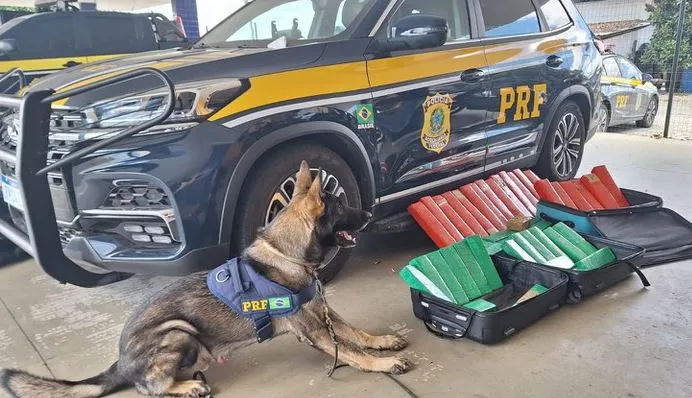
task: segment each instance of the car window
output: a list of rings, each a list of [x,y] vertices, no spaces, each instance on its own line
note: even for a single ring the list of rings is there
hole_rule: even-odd
[[[616,61],[614,57],[610,57],[612,58],[608,58],[604,59],[603,63],[606,75],[612,77],[622,77],[620,70]]]
[[[72,16],[66,15],[64,16],[52,16],[49,18],[30,18],[10,29],[2,38],[16,39],[18,46],[18,51],[10,55],[12,59],[29,58],[27,59],[37,58],[68,57],[75,55],[74,25]]]
[[[287,45],[300,44],[295,41],[318,41],[331,38],[353,26],[356,19],[366,12],[376,0],[274,0],[272,1],[253,1],[236,13],[219,24],[199,41],[197,45],[230,47],[234,44],[241,46],[247,45],[262,47],[279,38],[283,37],[287,38]]]
[[[558,29],[571,23],[570,17],[562,4],[560,0],[538,0],[538,3],[543,14],[547,22],[549,30],[553,30]]]
[[[480,0],[481,8],[485,25],[486,37],[493,37],[510,36],[526,34],[539,33],[540,31],[539,19],[535,8],[531,0],[514,0],[510,1],[502,0]]]
[[[129,53],[149,50],[153,49],[154,43],[153,31],[148,19],[139,17],[135,18],[117,15],[89,15],[86,19],[87,27],[91,35],[92,45],[95,54],[108,54]]]
[[[642,80],[642,74],[640,70],[634,65],[629,61],[623,58],[618,58],[618,62],[622,71],[622,76],[627,79]]]
[[[184,42],[187,40],[182,33],[181,33],[176,25],[169,21],[164,20],[160,18],[154,18],[153,21],[155,25],[161,41],[164,42]]]
[[[448,36],[450,40],[464,40],[470,38],[470,25],[469,14],[466,0],[404,0],[391,19],[389,23],[394,23],[405,16],[417,14],[427,15],[445,18],[449,25],[449,32]]]

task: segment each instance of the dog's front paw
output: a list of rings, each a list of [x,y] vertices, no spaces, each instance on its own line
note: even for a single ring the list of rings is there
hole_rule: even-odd
[[[400,357],[396,357],[392,359],[394,363],[391,367],[386,373],[393,374],[402,374],[406,373],[413,368],[413,363],[405,358]]]
[[[175,384],[167,391],[167,395],[176,397],[189,398],[204,398],[210,396],[212,391],[210,386],[205,383],[205,382],[197,380],[189,380],[187,381],[179,382]]]
[[[408,341],[403,337],[396,335],[388,335],[384,336],[380,336],[374,348],[379,350],[383,350],[400,351],[408,346]]]

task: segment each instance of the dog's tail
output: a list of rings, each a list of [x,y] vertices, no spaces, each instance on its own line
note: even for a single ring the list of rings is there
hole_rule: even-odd
[[[17,369],[0,369],[0,385],[12,398],[95,398],[116,392],[130,386],[129,382],[118,371],[116,362],[108,369],[96,376],[80,381],[71,381],[43,378]]]

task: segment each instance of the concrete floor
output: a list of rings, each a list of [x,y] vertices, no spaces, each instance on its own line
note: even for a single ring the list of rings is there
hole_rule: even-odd
[[[361,245],[343,273],[328,288],[328,300],[350,322],[374,333],[401,333],[412,343],[404,353],[416,363],[416,369],[397,378],[422,397],[691,397],[692,387],[692,262],[665,265],[645,271],[653,286],[645,290],[635,277],[577,306],[565,307],[501,344],[489,347],[468,341],[442,341],[430,335],[412,313],[409,292],[397,273],[409,259],[435,248],[421,232],[398,235],[361,237]],[[44,375],[75,379],[91,376],[106,368],[116,357],[116,343],[122,323],[137,302],[174,279],[137,277],[111,287],[89,290],[59,285],[44,275],[34,262],[29,261],[0,269],[0,367],[17,366]],[[325,375],[330,359],[286,336],[281,338],[238,352],[227,366],[217,368],[207,374],[219,397],[257,396],[262,397],[407,397],[393,381],[382,375],[361,373],[350,368],[339,369],[332,380]],[[655,193],[664,197],[666,205],[692,220],[692,143],[602,133],[588,145],[583,172],[598,164],[607,164],[621,186]],[[116,396],[121,397],[138,396],[131,390]]]

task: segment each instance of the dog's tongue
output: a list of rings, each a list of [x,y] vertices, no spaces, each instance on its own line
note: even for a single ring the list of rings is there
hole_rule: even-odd
[[[345,231],[340,231],[339,234],[341,237],[353,243],[356,243],[356,237],[350,234],[349,232]]]

